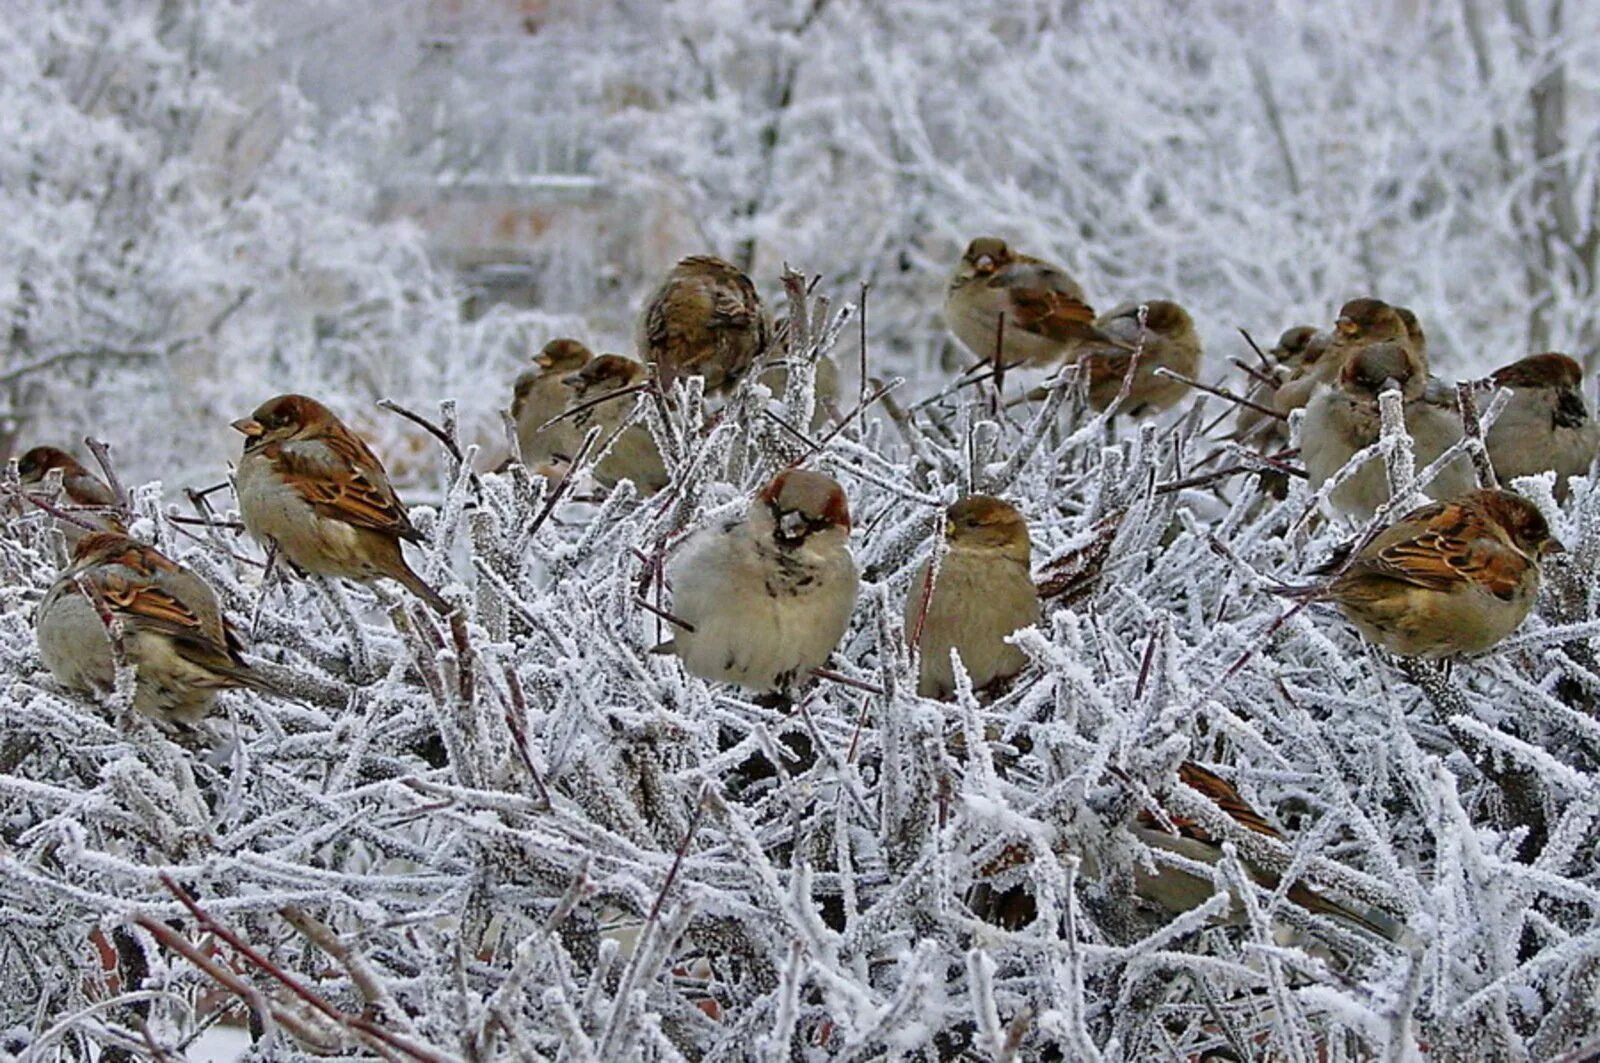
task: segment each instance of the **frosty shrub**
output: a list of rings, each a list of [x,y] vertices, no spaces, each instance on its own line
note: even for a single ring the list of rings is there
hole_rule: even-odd
[[[1532,350],[1563,347],[1595,369],[1597,11],[1558,0],[1356,3],[761,0],[755,3],[351,3],[343,20],[316,4],[17,0],[0,10],[0,453],[103,437],[130,492],[131,531],[202,575],[283,697],[229,691],[198,731],[176,731],[64,692],[40,666],[32,618],[63,562],[58,532],[0,479],[0,1056],[7,1059],[171,1058],[219,1022],[249,1027],[252,1058],[547,1059],[1581,1060],[1600,1050],[1600,802],[1600,487],[1580,481],[1559,505],[1547,480],[1519,480],[1569,551],[1548,565],[1538,614],[1489,654],[1445,665],[1403,664],[1368,649],[1330,606],[1276,596],[1361,529],[1325,520],[1302,480],[1277,499],[1260,482],[1283,469],[1219,441],[1227,411],[1204,395],[1156,425],[1090,415],[1074,379],[953,382],[961,356],[937,318],[944,279],[968,238],[989,231],[1079,274],[1094,304],[1175,296],[1196,315],[1218,380],[1244,325],[1263,337],[1370,292],[1417,309],[1442,376],[1474,376]],[[636,403],[674,478],[655,498],[592,486],[601,438],[559,484],[510,462],[500,412],[529,351],[560,334],[621,351],[639,298],[679,254],[711,251],[739,260],[771,298],[786,261],[826,272],[814,295],[787,277],[796,368],[779,396],[748,385],[719,406],[690,385]],[[785,706],[697,680],[655,647],[673,633],[661,563],[689,529],[738,512],[770,474],[796,462],[834,475],[848,491],[863,590],[830,672]],[[399,592],[270,573],[221,484],[239,443],[226,424],[288,389],[322,397],[374,444],[430,542],[412,560],[461,610],[444,622]],[[901,619],[903,598],[954,497],[977,490],[1014,501],[1030,522],[1045,619],[1015,637],[1031,664],[1005,692],[919,700]],[[532,235],[522,253],[550,300],[474,316],[417,227],[384,218],[385,183],[523,178],[533,156],[616,197]],[[1139,840],[1137,817],[1159,806],[1222,839],[1218,862],[1198,865]],[[1283,837],[1243,830],[1177,773],[1189,761],[1224,777]],[[1137,877],[1186,867],[1211,896],[1176,916],[1135,897]],[[1404,926],[1393,942],[1298,906],[1294,883]],[[1424,477],[1393,417],[1373,452],[1404,499]],[[846,370],[842,415],[814,427],[813,360],[830,351]],[[424,15],[492,9],[508,33],[444,40]],[[421,52],[438,58],[426,81],[403,68]],[[552,14],[526,33],[511,8]]]
[[[1302,480],[1280,502],[1256,489],[1255,460],[1206,441],[1204,402],[1164,429],[1088,416],[1069,373],[1040,402],[1002,407],[986,382],[885,419],[895,382],[869,412],[807,438],[813,362],[851,322],[791,279],[797,366],[782,397],[746,385],[709,414],[695,387],[638,401],[677,486],[643,501],[625,484],[598,498],[578,475],[552,487],[520,467],[481,476],[440,448],[437,502],[411,511],[430,539],[418,570],[463,608],[444,623],[387,584],[371,589],[265,574],[260,553],[232,527],[221,495],[194,506],[135,489],[136,531],[207,578],[246,637],[251,661],[295,693],[287,699],[233,691],[199,733],[183,734],[63,694],[39,665],[28,614],[57,571],[56,542],[35,515],[11,518],[0,541],[4,743],[0,765],[0,966],[6,1051],[32,1058],[179,1048],[221,1015],[250,1015],[259,1057],[310,1052],[406,1059],[949,1058],[1178,1059],[1555,1058],[1593,1037],[1597,964],[1595,635],[1600,493],[1581,483],[1559,511],[1542,481],[1525,481],[1571,551],[1536,618],[1492,653],[1451,667],[1401,665],[1372,651],[1324,604],[1300,610],[1264,589],[1300,574],[1351,531],[1315,518]],[[651,648],[671,633],[657,562],[686,528],[737,509],[773,470],[797,462],[835,475],[849,491],[864,587],[830,678],[780,707],[693,678]],[[970,490],[1015,498],[1032,525],[1046,619],[1016,636],[1032,664],[998,697],[919,700],[901,629],[900,601],[948,500]],[[1140,844],[1127,828],[1155,798],[1226,839],[1211,901],[1176,919],[1133,898],[1130,875],[1173,857]],[[1242,831],[1174,774],[1186,758],[1224,774],[1285,838]],[[1308,912],[1286,899],[1290,880],[1406,925],[1397,943]],[[1006,921],[986,900],[1020,887],[1032,919]],[[1410,477],[1403,437],[1390,435],[1392,474]],[[1282,887],[1261,886],[1246,867],[1281,873]]]

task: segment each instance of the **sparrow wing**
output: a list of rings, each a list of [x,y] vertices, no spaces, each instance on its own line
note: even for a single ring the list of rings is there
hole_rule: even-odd
[[[1094,311],[1079,295],[1046,287],[1023,284],[1005,284],[1003,274],[988,283],[995,285],[999,282],[1007,288],[1006,325],[1059,341],[1081,340],[1095,336]]]
[[[279,447],[272,459],[284,481],[322,516],[418,543],[423,536],[413,527],[379,460],[359,438],[349,433],[332,433],[305,444]]]
[[[1438,502],[1418,509],[1379,536],[1335,583],[1334,592],[1353,589],[1364,579],[1380,578],[1440,592],[1457,590],[1465,584],[1477,586],[1506,601],[1515,597],[1530,561],[1502,538],[1477,512],[1454,502]]]
[[[80,572],[80,577],[90,584],[107,607],[137,628],[171,637],[182,655],[205,664],[215,660],[226,665],[237,664],[237,644],[223,621],[214,594],[197,576],[148,547],[134,547]]]
[[[1281,837],[1281,833],[1248,804],[1233,785],[1217,775],[1190,761],[1185,761],[1180,765],[1178,774],[1180,781],[1203,794],[1242,827],[1270,837]],[[1167,813],[1167,818],[1182,836],[1206,842],[1216,841],[1199,824],[1187,818]],[[1138,814],[1139,825],[1152,829],[1162,829],[1162,824],[1153,812],[1147,809]]]
[[[108,486],[91,474],[85,472],[65,477],[63,485],[66,493],[73,503],[81,506],[96,507],[110,507],[116,505],[116,500]]]
[[[542,374],[536,370],[526,370],[516,378],[513,388],[513,396],[510,411],[513,420],[520,422],[522,414],[534,385],[538,382]]]

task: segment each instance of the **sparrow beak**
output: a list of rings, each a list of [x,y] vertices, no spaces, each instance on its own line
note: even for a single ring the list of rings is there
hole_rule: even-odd
[[[805,517],[797,511],[790,511],[783,514],[777,522],[777,533],[779,538],[787,542],[798,542],[804,539],[808,531],[807,523]]]
[[[1540,557],[1546,557],[1557,555],[1566,554],[1567,550],[1559,540],[1552,538],[1545,541],[1540,550]]]
[[[995,259],[991,256],[986,254],[980,256],[975,260],[974,265],[978,272],[983,273],[989,273],[994,271],[996,267]]]
[[[1340,334],[1348,336],[1353,335],[1359,331],[1358,327],[1354,320],[1347,316],[1340,316],[1336,321],[1336,329]]]
[[[257,421],[250,418],[242,418],[231,423],[231,427],[250,438],[255,438],[264,434],[265,428]]]
[[[1402,386],[1399,380],[1393,377],[1386,377],[1379,393],[1383,391],[1394,390],[1399,391],[1403,390]]]
[[[553,366],[553,360],[548,356],[542,354],[537,356],[533,359],[534,363],[542,369],[547,371]]]

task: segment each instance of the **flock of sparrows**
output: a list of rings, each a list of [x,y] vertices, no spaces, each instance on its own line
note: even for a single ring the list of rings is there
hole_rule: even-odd
[[[112,691],[119,656],[134,670],[133,708],[160,719],[197,722],[223,687],[272,688],[246,662],[212,590],[192,572],[125,534],[111,490],[68,453],[40,446],[17,464],[24,491],[56,496],[56,518],[74,553],[38,610],[36,627],[42,661],[62,685],[97,696]],[[689,673],[763,693],[787,694],[824,666],[848,628],[858,591],[848,501],[838,482],[816,471],[792,467],[778,472],[751,500],[745,513],[696,530],[672,553],[666,571],[676,632],[668,646]],[[512,406],[523,463],[534,469],[569,463],[590,428],[600,428],[594,478],[604,486],[629,479],[645,494],[670,486],[651,433],[631,419],[634,393],[699,375],[708,394],[725,394],[753,373],[778,373],[776,333],[748,276],[720,259],[700,255],[680,261],[646,303],[637,332],[639,360],[592,352],[571,338],[548,343],[516,383]],[[1537,507],[1510,491],[1477,488],[1466,457],[1423,488],[1435,499],[1328,561],[1322,582],[1283,593],[1334,601],[1367,639],[1395,654],[1434,657],[1484,650],[1517,628],[1535,603],[1541,559],[1559,548]],[[945,323],[981,363],[1039,367],[1075,364],[1090,406],[1137,418],[1168,409],[1186,395],[1201,363],[1201,344],[1190,314],[1170,300],[1135,300],[1097,316],[1068,272],[987,237],[973,240],[948,281]],[[243,526],[278,560],[305,574],[356,581],[395,580],[442,614],[454,607],[409,567],[401,543],[421,541],[376,454],[326,406],[306,396],[282,394],[232,425],[246,438],[233,479]],[[1346,302],[1330,331],[1300,325],[1283,333],[1240,416],[1237,436],[1270,452],[1287,444],[1284,422],[1261,411],[1303,409],[1302,458],[1314,488],[1339,475],[1350,457],[1379,439],[1379,394],[1398,388],[1419,461],[1429,462],[1462,437],[1453,394],[1428,375],[1425,337],[1414,314],[1375,299]],[[975,494],[947,508],[944,541],[914,575],[903,609],[906,636],[918,659],[918,694],[942,700],[957,690],[954,652],[975,690],[1006,683],[1029,664],[1011,636],[1041,621],[1027,523],[1016,505]],[[1506,478],[1553,470],[1559,479],[1588,473],[1600,436],[1583,400],[1578,365],[1561,354],[1542,354],[1508,365],[1492,378],[1513,396],[1485,440],[1493,466]],[[1388,500],[1389,484],[1379,461],[1340,481],[1329,501],[1352,516],[1368,517]],[[1270,829],[1223,779],[1188,764],[1185,779],[1250,829]],[[837,371],[819,362],[820,407],[837,395]]]

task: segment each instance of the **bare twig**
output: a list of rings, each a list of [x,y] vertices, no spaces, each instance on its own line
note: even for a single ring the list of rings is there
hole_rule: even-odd
[[[131,512],[130,496],[117,475],[110,459],[110,445],[91,437],[85,437],[85,444],[95,458],[105,476],[107,484],[112,491],[118,509],[125,513]]]
[[[1226,388],[1217,386],[1208,385],[1165,367],[1158,367],[1153,372],[1157,375],[1180,381],[1199,390],[1216,396],[1238,405],[1251,409],[1266,416],[1282,421],[1287,421],[1289,417],[1279,411],[1235,394]]]

